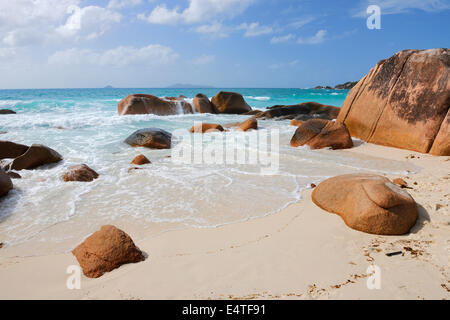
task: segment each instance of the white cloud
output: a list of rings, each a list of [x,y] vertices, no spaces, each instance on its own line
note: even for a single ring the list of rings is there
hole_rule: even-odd
[[[65,24],[57,28],[56,31],[64,37],[71,37],[91,39],[95,39],[102,35],[113,26],[112,25],[121,21],[122,16],[118,13],[101,7],[93,6],[89,6],[81,8],[77,6],[70,6],[67,11],[70,15]]]
[[[366,10],[369,5],[376,5],[380,6],[382,10],[382,14],[396,14],[405,13],[413,9],[421,10],[427,12],[437,12],[450,9],[450,4],[448,0],[364,0],[356,10],[354,10],[354,16],[361,17],[366,17],[367,15]]]
[[[305,17],[307,18],[298,19],[288,24],[290,25],[287,26],[297,29],[301,28],[304,26],[310,23],[316,19],[313,17]]]
[[[303,38],[299,37],[297,40],[297,43],[302,44],[319,44],[323,42],[324,42],[327,32],[326,30],[319,30],[315,35],[311,37]]]
[[[214,63],[216,58],[214,55],[206,55],[204,54],[197,58],[192,61],[194,64],[199,65],[206,65]]]
[[[273,37],[270,42],[273,44],[288,42],[289,41],[295,39],[295,35],[293,34],[288,34],[286,35],[277,37]]]
[[[115,11],[106,8],[95,6],[80,7],[81,0],[17,0],[11,1],[0,0],[0,46],[7,46],[11,47],[26,46],[61,40],[69,37],[79,39],[85,38],[90,39],[96,38],[106,32],[111,26],[111,25],[120,21],[121,15]]]
[[[255,22],[250,24],[244,23],[242,24],[236,29],[241,30],[245,30],[244,36],[247,37],[252,37],[269,34],[273,33],[273,29],[272,27],[260,25],[258,22]]]
[[[88,49],[81,49],[75,48],[54,53],[48,60],[48,64],[61,65],[75,65],[86,64],[100,66],[122,67],[132,65],[138,65],[144,67],[170,63],[178,59],[179,55],[169,47],[157,44],[153,44],[142,48],[138,48],[122,46],[109,50],[103,52],[99,52]]]
[[[128,7],[132,7],[137,6],[143,3],[143,1],[141,0],[110,0],[107,6],[107,8],[112,9],[120,9]]]
[[[195,32],[202,34],[206,34],[211,36],[215,38],[224,38],[228,37],[230,32],[229,28],[218,22],[213,23],[199,26],[194,29]]]
[[[165,24],[172,25],[180,23],[189,24],[194,24],[214,20],[218,18],[222,19],[235,17],[247,9],[255,0],[189,0],[189,6],[183,10],[177,7],[170,9],[164,4],[156,6],[149,15],[141,14],[137,17],[150,23],[159,24]]]

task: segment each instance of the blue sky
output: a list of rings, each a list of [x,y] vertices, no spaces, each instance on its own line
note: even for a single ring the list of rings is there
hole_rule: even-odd
[[[177,83],[203,84],[219,87],[279,87],[302,88],[318,85],[330,85],[359,79],[380,60],[388,57],[400,50],[450,47],[450,0],[333,0],[85,0],[0,0],[0,88],[56,88],[113,86],[118,87],[162,87]],[[366,9],[371,3],[381,7],[381,30],[368,30]]]

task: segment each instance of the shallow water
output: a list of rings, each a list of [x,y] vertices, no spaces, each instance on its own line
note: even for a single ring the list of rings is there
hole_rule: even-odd
[[[150,93],[161,97],[184,95],[191,99],[200,91],[211,97],[219,90],[213,89],[71,89],[67,90],[0,90],[0,108],[11,108],[16,111],[16,115],[0,116],[0,125],[1,139],[27,144],[40,143],[57,150],[64,158],[64,162],[30,171],[21,171],[22,179],[13,181],[15,188],[9,195],[0,201],[0,241],[12,246],[23,244],[33,244],[33,254],[70,250],[84,237],[105,224],[114,224],[133,231],[133,238],[138,239],[171,229],[189,227],[212,227],[259,217],[277,212],[288,205],[300,200],[300,191],[331,176],[356,172],[401,173],[406,170],[403,163],[356,155],[343,151],[318,150],[313,152],[307,148],[291,148],[288,143],[296,128],[289,125],[289,121],[260,121],[260,127],[279,133],[279,149],[272,150],[271,155],[279,158],[279,169],[273,174],[261,175],[261,164],[182,164],[166,158],[172,150],[133,149],[122,141],[137,129],[154,127],[183,134],[197,121],[225,124],[246,120],[246,116],[228,115],[181,115],[164,117],[145,115],[119,117],[116,110],[117,102],[130,93]],[[230,89],[243,94],[252,107],[262,109],[275,104],[290,104],[312,101],[340,106],[348,91],[284,89]],[[100,178],[91,183],[64,183],[61,178],[68,166],[84,163],[100,173]],[[131,160],[141,152],[153,162],[141,170],[129,172]],[[224,134],[213,134],[214,141],[204,142],[203,146],[219,145],[222,137],[244,138],[250,135],[232,130]],[[175,134],[174,145],[185,143],[180,134]],[[248,147],[248,140],[238,144],[239,150]],[[231,146],[224,146],[224,153],[231,152]]]

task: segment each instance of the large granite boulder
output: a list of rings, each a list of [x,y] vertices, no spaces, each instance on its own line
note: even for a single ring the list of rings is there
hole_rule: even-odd
[[[211,101],[214,106],[215,110],[219,113],[230,114],[243,114],[252,111],[251,107],[247,104],[242,95],[238,93],[221,91],[217,95],[213,97]]]
[[[206,113],[213,114],[217,113],[214,106],[206,95],[200,93],[195,96],[193,100],[193,104],[195,109],[198,113]]]
[[[316,119],[312,120],[309,120],[299,126],[291,140],[291,146],[296,147],[307,145],[312,149],[332,148],[333,149],[345,149],[353,147],[353,142],[349,133],[344,124],[322,119]]]
[[[326,211],[340,215],[348,227],[353,229],[371,234],[386,235],[400,235],[408,233],[410,229],[414,226],[418,217],[418,211],[416,203],[412,197],[405,191],[386,178],[381,176],[369,174],[349,174],[335,177],[324,181],[315,188],[312,194],[312,199],[315,204]]]
[[[91,278],[97,278],[103,275],[104,273],[109,272],[125,264],[141,262],[145,260],[143,253],[136,247],[132,239],[124,232],[113,226],[108,225],[101,228],[101,229],[90,236],[82,243],[72,251],[72,252],[77,259],[85,275]]]
[[[98,173],[84,164],[80,164],[82,165],[76,165],[69,168],[68,171],[64,174],[63,179],[66,182],[74,181],[81,182],[90,182],[98,178],[99,177]]]
[[[336,119],[340,111],[340,108],[334,106],[324,105],[319,103],[313,102],[307,102],[294,105],[278,105],[270,107],[267,111],[258,114],[254,116],[255,118],[266,119],[285,119],[292,120],[294,119],[304,121],[312,119],[322,119],[331,120]]]
[[[192,114],[193,112],[192,106],[187,102],[182,99],[177,98],[164,100],[152,95],[142,94],[135,94],[133,95],[129,95],[118,103],[118,115],[123,115],[153,114],[161,116],[183,114]]]
[[[345,101],[337,120],[346,124],[352,136],[356,137],[368,142],[372,143],[439,155],[450,155],[450,117],[449,113],[450,101],[450,49],[431,49],[429,50],[408,50],[399,52],[390,58],[379,62],[350,92]]]
[[[25,145],[15,143],[7,141],[0,141],[0,160],[3,159],[13,159],[20,156],[25,153],[28,149],[29,147]]]
[[[63,159],[61,155],[54,150],[50,148],[43,145],[38,144],[34,144],[26,150],[27,151],[12,161],[8,168],[12,170],[34,169],[40,166],[53,163],[57,163]]]
[[[4,170],[0,168],[0,197],[7,195],[9,192],[13,187],[13,185],[10,177],[6,174]]]
[[[144,147],[152,149],[171,149],[171,141],[172,137],[171,133],[161,129],[153,128],[148,128],[139,130],[138,130],[129,136],[124,142],[133,147]]]

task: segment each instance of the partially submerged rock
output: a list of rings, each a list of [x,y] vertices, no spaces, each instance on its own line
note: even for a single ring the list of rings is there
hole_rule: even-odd
[[[192,114],[193,112],[192,106],[187,102],[182,99],[177,98],[169,100],[164,100],[152,95],[142,94],[136,94],[130,95],[118,103],[118,115],[123,115],[153,114],[161,116],[183,114]]]
[[[200,93],[195,96],[193,100],[193,104],[195,109],[198,113],[208,113],[213,114],[217,113],[214,106],[206,95]]]
[[[21,175],[18,174],[18,173],[11,171],[6,172],[6,174],[12,179],[20,179],[22,178]]]
[[[401,148],[435,155],[450,156],[450,48],[424,50],[407,50],[399,52],[390,58],[379,62],[349,93],[343,105],[338,121],[346,124],[352,136],[371,143]]]
[[[34,169],[40,166],[53,163],[56,163],[62,160],[62,156],[54,150],[50,148],[43,145],[38,144],[34,144],[28,148],[26,152],[13,160],[9,166],[9,170],[13,170]]]
[[[214,106],[215,110],[219,113],[228,114],[243,114],[252,111],[251,107],[247,104],[242,95],[238,93],[221,91],[214,97],[213,97],[211,101]]]
[[[144,147],[152,149],[171,149],[171,141],[172,137],[171,133],[161,129],[153,128],[148,128],[139,130],[138,130],[129,136],[124,142],[133,147]]]
[[[312,149],[320,149],[329,147],[333,149],[345,149],[353,147],[353,142],[347,128],[341,123],[337,123],[332,121],[319,119],[309,120],[298,127],[290,143],[292,147],[297,147],[307,145]]]
[[[104,273],[109,272],[125,264],[141,262],[145,260],[143,253],[136,247],[129,235],[113,226],[108,225],[101,228],[101,229],[90,236],[82,243],[72,251],[72,252],[77,259],[85,275],[91,278],[97,278],[103,275]]]
[[[80,164],[82,165],[77,165],[70,167],[66,173],[64,174],[63,178],[65,182],[75,181],[80,182],[90,182],[98,178],[99,177],[98,173],[84,164]]]
[[[253,130],[257,130],[258,128],[258,123],[256,119],[252,118],[251,118],[247,120],[246,121],[239,125],[238,130],[244,131]]]
[[[418,215],[418,209],[415,201],[408,193],[392,183],[389,179],[381,176],[368,174],[352,174],[339,176],[326,180],[318,185],[314,190],[312,194],[312,199],[315,204],[326,211],[340,215],[348,227],[353,229],[371,234],[386,235],[400,235],[408,233],[416,222]]]
[[[141,155],[136,156],[132,161],[131,163],[136,165],[140,165],[151,164],[151,162],[148,158],[141,154]]]
[[[14,187],[10,178],[5,172],[3,169],[0,169],[0,197],[7,195],[12,188]]]
[[[314,102],[306,102],[295,105],[278,105],[270,107],[267,111],[262,112],[254,116],[255,118],[262,119],[275,119],[290,120],[294,119],[304,121],[312,119],[320,119],[331,120],[336,119],[340,111],[340,108],[332,106],[322,104]]]
[[[0,141],[0,160],[3,159],[13,159],[20,156],[25,153],[28,149],[29,147],[25,145],[19,144],[13,142],[7,141]]]
[[[295,120],[291,120],[290,125],[293,126],[299,127],[301,125],[306,121],[297,120],[293,119]]]
[[[0,109],[0,115],[3,115],[16,114],[16,112],[12,110],[8,109]]]
[[[205,123],[200,123],[202,124],[197,124],[193,126],[190,130],[191,133],[201,133],[218,132],[222,132],[225,130],[224,129],[221,125],[217,124]]]

